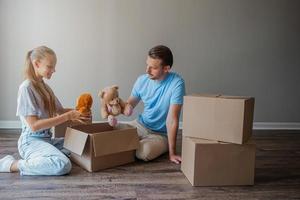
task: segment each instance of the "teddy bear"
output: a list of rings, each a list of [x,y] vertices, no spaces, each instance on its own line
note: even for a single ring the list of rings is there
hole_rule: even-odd
[[[91,115],[91,107],[93,103],[93,101],[92,96],[88,93],[84,93],[82,94],[77,98],[76,109],[77,110],[84,116],[86,116],[90,117]],[[90,119],[85,122],[87,123],[91,123],[91,117]]]
[[[116,118],[119,114],[123,114],[127,116],[131,115],[133,110],[132,106],[129,104],[124,102],[119,96],[118,89],[120,88],[116,85],[114,85],[105,88],[101,91],[100,91],[98,95],[100,98],[101,103],[101,107],[100,109],[102,118],[107,119],[108,119],[108,121],[109,125],[113,127],[117,125],[118,122]]]

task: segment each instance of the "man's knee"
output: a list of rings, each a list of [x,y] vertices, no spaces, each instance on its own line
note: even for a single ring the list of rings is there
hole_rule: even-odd
[[[136,157],[141,160],[145,161],[149,161],[153,159],[151,155],[151,147],[149,145],[145,144],[142,145],[141,143],[139,147],[136,151]]]
[[[158,157],[167,151],[167,149],[166,145],[162,142],[145,141],[141,140],[140,143],[139,147],[136,151],[136,156],[137,158],[145,161],[149,161],[154,159]]]

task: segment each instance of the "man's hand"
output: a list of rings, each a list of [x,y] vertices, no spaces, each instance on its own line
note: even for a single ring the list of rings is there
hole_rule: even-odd
[[[180,164],[181,162],[181,156],[176,155],[176,140],[179,123],[179,117],[181,109],[182,106],[180,105],[174,104],[170,106],[167,118],[167,122],[166,122],[168,138],[169,152],[169,157],[170,161],[175,162],[173,163]]]
[[[126,116],[131,116],[133,112],[133,110],[139,102],[141,100],[135,97],[131,96],[130,96],[125,104],[125,108],[123,114]]]
[[[181,156],[174,154],[170,154],[169,156],[169,160],[172,162],[177,163],[175,164],[180,164],[181,162]]]
[[[128,102],[125,106],[124,111],[125,112],[123,112],[125,116],[131,116],[133,112],[133,108]]]

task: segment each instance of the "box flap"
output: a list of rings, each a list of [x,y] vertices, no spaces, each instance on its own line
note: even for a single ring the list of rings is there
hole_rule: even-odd
[[[195,143],[208,144],[218,144],[219,142],[215,140],[204,139],[200,138],[190,137],[186,137],[186,139],[191,141]]]
[[[194,93],[191,95],[187,95],[188,98],[188,96],[197,97],[212,97],[212,98],[221,96],[221,94],[206,94],[204,93],[200,94],[202,93],[198,94]]]
[[[116,130],[103,132],[90,135],[92,138],[95,157],[111,154],[137,149],[139,144],[139,141],[136,128],[128,128],[130,129]]]
[[[226,142],[219,141],[206,139],[191,137],[185,137],[186,140],[189,140],[193,142],[193,143],[200,144],[225,144],[238,145],[240,144],[237,144]],[[244,145],[255,145],[255,141],[254,143],[253,139],[249,139],[248,141],[243,144]]]
[[[220,98],[229,99],[240,99],[245,100],[250,99],[253,97],[245,96],[235,96],[221,95]]]
[[[85,145],[85,144],[87,140],[88,134],[85,133],[75,129],[68,127],[67,128],[64,141],[64,148],[65,148],[79,155],[82,155]]]
[[[84,124],[73,126],[72,127],[72,128],[88,134],[93,133],[97,133],[107,131],[111,131],[113,130],[113,126],[112,128],[108,123],[95,123],[91,124]]]
[[[195,93],[191,95],[187,95],[186,97],[204,97],[217,98],[232,99],[242,99],[244,100],[253,98],[254,97],[244,96],[232,96],[228,95],[216,94],[195,94]]]

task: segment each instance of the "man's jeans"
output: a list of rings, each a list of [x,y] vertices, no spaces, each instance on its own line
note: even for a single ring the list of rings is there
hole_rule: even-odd
[[[145,161],[149,161],[154,159],[166,152],[168,151],[168,141],[167,137],[146,128],[142,125],[136,120],[127,123],[137,128],[137,130],[139,137],[140,141],[139,142],[139,147],[136,151],[136,156],[137,158]]]

